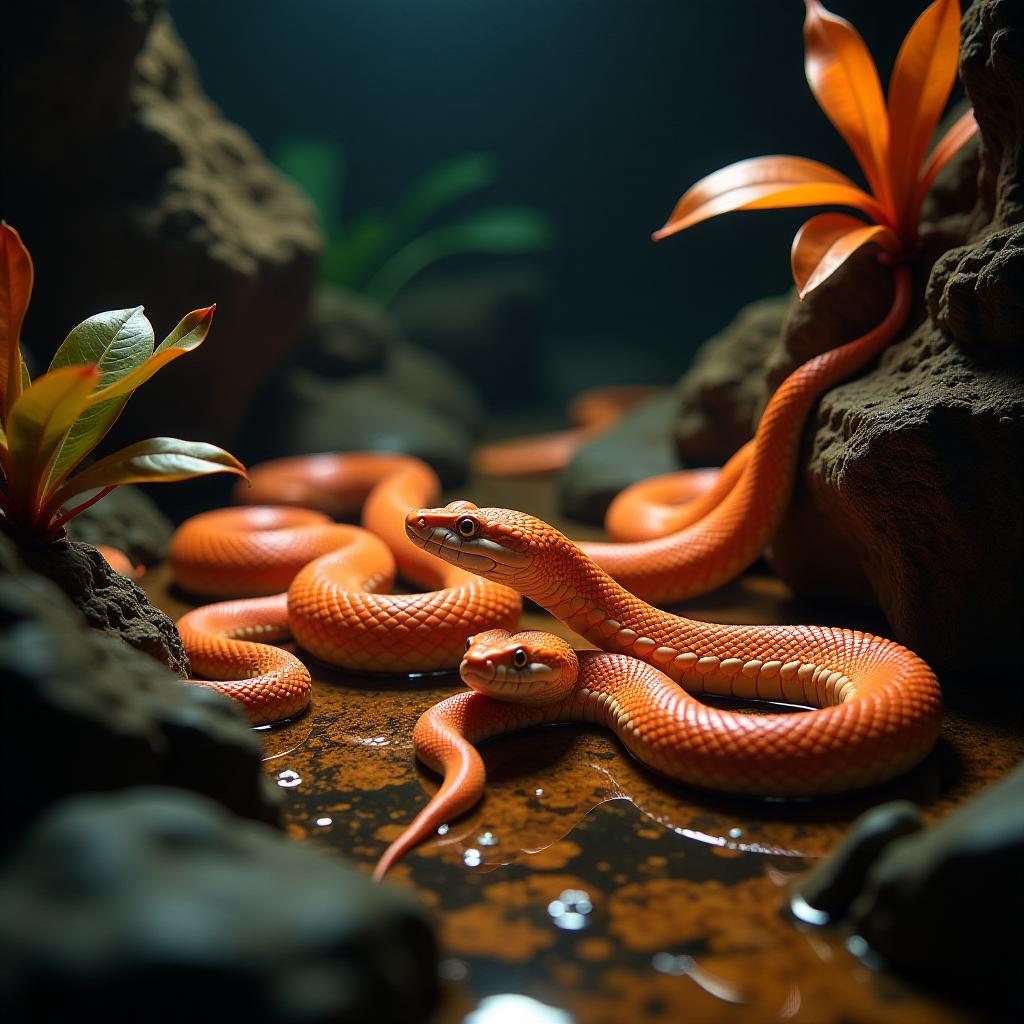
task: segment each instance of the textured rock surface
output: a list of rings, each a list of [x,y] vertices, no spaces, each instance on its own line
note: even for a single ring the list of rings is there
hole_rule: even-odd
[[[779,574],[805,595],[877,604],[887,616],[894,636],[939,666],[974,669],[978,650],[997,648],[1018,629],[1024,576],[1024,485],[1019,454],[1024,448],[1024,379],[1020,325],[1024,311],[1024,200],[1024,8],[1004,0],[979,0],[965,14],[961,52],[962,78],[981,127],[981,153],[968,152],[942,175],[928,205],[928,216],[941,219],[926,230],[915,270],[915,305],[908,328],[868,373],[825,394],[806,429],[795,495],[769,553]],[[791,305],[779,339],[760,369],[732,384],[732,423],[745,427],[753,380],[761,389],[755,417],[773,388],[795,365],[819,351],[855,337],[882,318],[892,292],[888,273],[866,249],[803,303]],[[971,170],[978,166],[977,187],[970,188]]]
[[[77,611],[51,582],[18,566],[12,545],[0,543],[0,695],[6,731],[0,750],[0,784],[5,838],[16,835],[25,823],[61,797],[78,792],[113,790],[142,782],[181,786],[212,796],[236,812],[269,821],[277,817],[277,792],[261,768],[262,745],[242,712],[229,700],[205,688],[186,685],[153,659],[133,651],[116,638],[88,628]]]
[[[168,1022],[191,1020],[243,1020],[256,1024],[298,1024],[419,1021],[430,1013],[436,998],[436,948],[422,911],[406,896],[258,824],[239,821],[204,799],[172,790],[136,789],[115,796],[85,797],[65,802],[40,822],[8,860],[0,884],[0,947],[5,951],[0,993],[5,1019],[12,1022],[83,1019]]]
[[[674,396],[667,394],[647,400],[625,414],[622,420],[610,431],[584,446],[559,476],[559,508],[566,515],[586,522],[600,524],[611,501],[621,490],[641,479],[670,472],[680,468],[681,464],[670,438],[669,428],[674,407]]]
[[[104,544],[114,547],[126,553],[133,563],[149,565],[165,560],[174,527],[145,492],[135,487],[123,485],[74,518],[67,526],[70,539],[94,545]]]
[[[853,885],[834,909],[834,921],[847,923],[891,967],[930,987],[967,999],[973,1008],[983,1006],[1020,1013],[1024,1008],[1017,972],[1006,968],[1024,955],[1018,924],[1024,912],[1019,870],[1024,850],[1024,767],[985,790],[931,828],[917,831],[903,804],[886,804],[853,825],[851,836],[830,859],[808,876],[796,890],[813,902],[820,894],[822,875],[848,879]],[[866,854],[875,856],[869,866],[862,862]],[[887,825],[886,835],[879,834],[878,825]]]
[[[761,402],[763,385],[759,376],[770,350],[776,343],[790,300],[787,295],[762,300],[745,307],[729,325],[701,348],[690,369],[677,386],[673,430],[676,447],[684,462],[690,465],[721,465],[748,440]]]
[[[160,0],[98,0],[85,6],[72,0],[43,0],[6,11],[5,30],[18,40],[0,69],[6,132],[18,145],[4,147],[5,218],[20,228],[37,264],[36,293],[26,324],[26,338],[45,357],[74,324],[95,311],[144,302],[160,338],[190,309],[218,302],[215,325],[203,349],[162,371],[126,409],[118,436],[175,435],[230,444],[254,392],[300,338],[320,243],[312,209],[303,195],[272,168],[245,132],[227,121],[202,92],[194,68]]]
[[[92,628],[117,636],[134,649],[150,656],[184,679],[190,675],[188,658],[175,625],[169,617],[150,603],[144,591],[133,582],[113,570],[93,546],[75,541],[59,540],[45,546],[21,548],[20,555],[29,567],[53,581],[82,613]]]
[[[359,296],[329,287],[318,291],[310,326],[295,364],[263,394],[249,432],[253,436],[252,451],[260,458],[325,451],[366,449],[404,452],[421,458],[432,465],[447,486],[465,479],[473,435],[480,419],[480,404],[472,388],[438,356],[408,344],[392,318]]]

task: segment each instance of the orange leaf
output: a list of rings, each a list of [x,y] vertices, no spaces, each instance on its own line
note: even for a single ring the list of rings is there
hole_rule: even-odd
[[[954,123],[936,145],[922,168],[916,190],[914,204],[914,221],[919,217],[918,212],[934,181],[938,174],[955,155],[978,131],[978,127],[973,110],[969,110]]]
[[[851,206],[876,219],[884,219],[886,214],[876,201],[852,184],[843,185],[832,181],[806,181],[802,182],[779,182],[740,186],[712,198],[679,217],[678,210],[686,204],[686,195],[682,198],[666,225],[653,233],[653,239],[663,239],[703,220],[736,210],[769,210],[800,206]]]
[[[960,34],[960,17],[959,0],[935,0],[920,16],[908,33],[897,56],[889,86],[888,107],[891,133],[889,163],[894,203],[899,214],[908,217],[914,213],[913,203],[919,169],[952,88],[957,69]],[[906,224],[901,227],[915,229],[917,224]]]
[[[22,380],[20,350],[20,333],[31,294],[34,274],[32,260],[17,231],[5,223],[0,222],[0,423],[6,423],[8,412],[21,391]]]
[[[803,225],[794,240],[791,256],[793,276],[801,300],[835,272],[857,249],[873,241],[891,252],[898,252],[899,240],[893,231],[883,225],[867,225],[855,218],[843,214],[825,213],[813,217]]]
[[[849,145],[865,174],[873,193],[887,209],[893,208],[888,178],[888,158],[889,137],[888,118],[876,67],[861,37],[850,23],[826,10],[817,0],[806,0],[805,37],[805,69],[808,82],[821,108]]]

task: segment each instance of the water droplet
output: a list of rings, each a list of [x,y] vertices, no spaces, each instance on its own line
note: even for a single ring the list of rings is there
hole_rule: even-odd
[[[560,894],[559,898],[549,903],[547,910],[554,924],[561,929],[574,931],[583,929],[588,923],[587,916],[593,909],[593,905],[588,893],[583,890],[575,889],[567,889]]]
[[[437,971],[439,976],[447,980],[454,981],[460,981],[466,979],[468,972],[468,968],[464,961],[457,958],[449,958],[441,961],[438,965]]]
[[[333,824],[333,819],[329,816],[324,815],[316,818],[313,824],[322,829],[330,828]]]
[[[660,973],[676,976],[686,975],[694,965],[694,961],[692,957],[685,955],[676,955],[666,952],[658,952],[652,958],[652,967]]]
[[[465,851],[463,857],[464,864],[468,867],[473,868],[478,867],[482,861],[480,851],[474,848],[470,848]]]
[[[730,839],[736,840],[741,839],[744,833],[742,829],[738,827],[734,827],[729,830],[728,835]]]
[[[449,830],[449,824],[443,824],[438,827],[436,831],[437,835],[444,836],[448,834]]]
[[[300,785],[302,781],[301,776],[294,770],[287,769],[278,773],[277,778],[277,784],[284,788],[294,788]]]
[[[485,831],[478,836],[476,841],[477,845],[486,847],[498,845],[499,839],[490,831]]]

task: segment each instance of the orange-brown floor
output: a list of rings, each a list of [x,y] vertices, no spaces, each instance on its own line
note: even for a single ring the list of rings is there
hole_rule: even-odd
[[[720,798],[661,780],[627,755],[611,735],[593,727],[561,726],[492,741],[483,748],[489,778],[487,798],[476,810],[396,866],[390,880],[413,891],[432,909],[441,935],[446,996],[438,1021],[459,1022],[482,998],[519,993],[569,1012],[580,1023],[801,1021],[828,1024],[971,1021],[970,1010],[928,998],[893,977],[870,970],[846,950],[841,937],[796,926],[782,913],[789,881],[834,847],[853,818],[872,805],[903,796],[920,804],[927,821],[937,820],[983,786],[1011,770],[1024,756],[1020,695],[984,693],[982,676],[972,680],[945,680],[947,715],[939,747],[906,779],[860,796],[816,801],[767,802]],[[394,680],[354,676],[310,662],[316,684],[312,711],[296,722],[264,731],[268,772],[283,788],[288,829],[297,838],[370,870],[378,856],[434,791],[436,779],[415,764],[409,737],[419,713],[461,685],[456,675]],[[797,604],[777,580],[755,571],[728,587],[681,608],[692,617],[728,622],[819,622],[885,631],[884,624],[846,611]],[[515,506],[556,521],[551,483],[540,479],[508,481],[483,478],[456,494],[484,505]],[[146,587],[162,608],[177,615],[189,606],[167,588],[166,570],[152,572]],[[531,1021],[523,1009],[491,1001],[484,1008],[508,1010],[479,1021]],[[542,612],[526,612],[522,625],[572,635]],[[596,536],[595,532],[567,525],[572,536]]]

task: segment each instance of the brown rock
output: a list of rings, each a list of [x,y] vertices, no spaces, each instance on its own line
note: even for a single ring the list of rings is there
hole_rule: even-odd
[[[119,638],[136,650],[146,654],[167,667],[183,679],[191,675],[188,658],[174,622],[165,614],[150,603],[144,591],[131,580],[114,571],[96,549],[88,544],[60,539],[45,545],[19,547],[19,554],[27,566],[54,582],[81,612],[90,626]]]
[[[118,435],[170,434],[231,444],[254,392],[300,338],[320,243],[312,209],[302,194],[273,169],[244,131],[227,121],[201,91],[194,67],[159,0],[102,0],[86,5],[67,0],[18,5],[4,17],[9,39],[17,39],[0,69],[6,136],[18,143],[3,147],[2,169],[7,191],[4,216],[21,230],[37,264],[36,293],[26,324],[26,337],[45,355],[80,320],[98,310],[144,302],[160,338],[189,310],[217,301],[219,311],[204,349],[165,369],[126,410]]]
[[[790,301],[788,295],[759,300],[744,308],[730,324],[704,345],[695,357],[692,367],[677,385],[674,436],[679,455],[691,465],[721,465],[749,439],[761,406],[763,386],[760,376],[769,351],[775,345]]]

